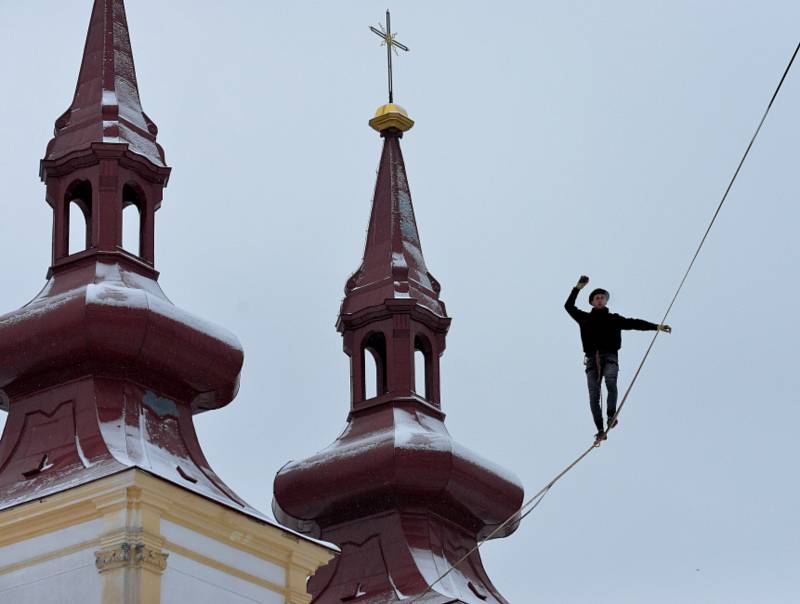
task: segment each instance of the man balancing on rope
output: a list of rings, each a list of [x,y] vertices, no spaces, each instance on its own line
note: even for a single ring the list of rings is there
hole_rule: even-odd
[[[618,424],[615,417],[617,401],[618,351],[621,346],[621,330],[662,331],[671,334],[671,327],[667,325],[660,325],[639,319],[628,318],[610,312],[606,305],[610,296],[609,292],[600,288],[593,290],[589,296],[589,302],[592,307],[590,312],[582,311],[575,306],[578,293],[589,281],[588,276],[581,276],[565,303],[565,308],[569,315],[579,324],[582,343],[585,356],[584,361],[590,400],[590,407],[598,433],[594,436],[598,442],[607,438],[606,432]],[[601,381],[604,377],[607,393],[607,410],[608,426],[604,431],[601,403]]]

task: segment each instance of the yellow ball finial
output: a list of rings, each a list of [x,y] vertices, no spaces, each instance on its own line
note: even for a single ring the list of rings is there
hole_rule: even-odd
[[[381,106],[377,109],[373,118],[369,121],[369,125],[378,132],[382,132],[391,128],[397,129],[403,132],[410,130],[414,125],[414,121],[409,117],[405,109],[394,103],[389,103]]]

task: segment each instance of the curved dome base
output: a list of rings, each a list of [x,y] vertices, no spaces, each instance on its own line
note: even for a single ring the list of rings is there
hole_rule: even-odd
[[[384,604],[408,602],[410,598],[426,594],[420,601],[429,604],[446,604],[460,602],[464,604],[507,604],[506,600],[498,593],[485,572],[479,553],[475,553],[433,587],[427,588],[474,547],[476,542],[460,528],[439,517],[423,511],[399,510],[384,515],[337,527],[332,527],[325,531],[324,538],[340,544],[341,554],[324,567],[319,569],[309,582],[308,588],[313,597],[312,604],[338,604],[351,601],[361,604]]]

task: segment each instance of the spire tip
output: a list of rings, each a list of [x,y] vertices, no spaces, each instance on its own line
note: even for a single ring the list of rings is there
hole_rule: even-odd
[[[414,121],[409,117],[407,111],[402,107],[394,103],[389,103],[380,106],[376,111],[374,117],[369,121],[369,125],[375,130],[382,133],[390,129],[394,129],[403,132],[410,130],[414,125]]]

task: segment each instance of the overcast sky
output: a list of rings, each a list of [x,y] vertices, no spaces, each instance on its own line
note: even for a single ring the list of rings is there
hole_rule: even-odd
[[[798,2],[576,2],[402,2],[390,5],[399,39],[412,49],[396,61],[396,97],[418,124],[402,141],[427,266],[439,281],[453,322],[442,364],[442,399],[453,438],[517,473],[531,495],[585,447],[593,435],[577,328],[561,307],[579,274],[612,291],[612,311],[658,321],[800,35]],[[360,261],[381,141],[366,123],[385,96],[385,54],[367,27],[383,19],[384,3],[127,0],[128,14],[143,106],[160,128],[159,139],[174,170],[157,222],[157,262],[162,287],[176,304],[233,330],[247,352],[240,395],[229,407],[196,418],[200,440],[215,471],[242,497],[268,511],[274,474],[288,460],[304,457],[329,444],[343,428],[349,404],[348,365],[334,324],[345,281]],[[800,601],[800,495],[797,440],[800,421],[798,226],[800,219],[800,63],[792,71],[671,317],[674,333],[660,338],[611,439],[564,479],[514,535],[484,547],[485,566],[501,592],[513,603],[787,603]],[[0,202],[0,313],[22,306],[41,288],[50,257],[51,218],[37,170],[55,121],[72,99],[91,6],[90,0],[0,1],[0,173],[7,186]],[[624,336],[620,380],[626,386],[650,336],[632,331]]]

